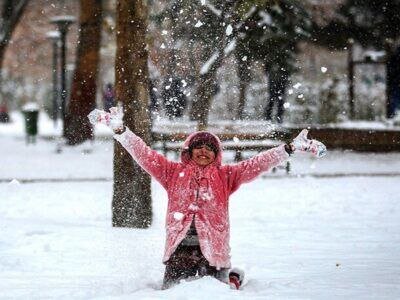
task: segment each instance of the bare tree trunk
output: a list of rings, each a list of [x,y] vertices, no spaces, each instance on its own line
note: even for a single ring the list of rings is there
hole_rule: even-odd
[[[12,34],[20,19],[23,14],[25,8],[29,1],[30,0],[6,0],[2,1],[2,5],[1,9],[2,15],[1,14],[0,39],[0,86],[1,84],[1,80],[3,61],[6,48],[11,38]]]
[[[93,138],[93,129],[87,117],[88,113],[96,106],[97,77],[99,66],[99,54],[101,42],[102,6],[102,0],[81,0],[80,5],[80,34],[77,52],[77,62],[72,84],[70,101],[68,106],[67,113],[65,120],[65,135],[68,144],[73,145],[78,144]]]
[[[148,144],[150,143],[150,120],[148,112],[149,99],[148,78],[148,68],[147,64],[148,54],[146,48],[147,8],[144,0],[118,0],[117,5],[117,46],[115,71],[116,77],[116,100],[122,102],[124,111],[124,124],[139,136]],[[151,183],[149,175],[142,170],[132,159],[119,143],[115,142],[114,153],[114,190],[112,207],[113,213],[112,226],[125,227],[146,228],[150,226],[152,220],[151,197]]]
[[[236,119],[243,120],[244,118],[245,107],[246,101],[246,89],[248,85],[248,83],[242,80],[240,80],[239,85],[239,94],[238,107],[237,112]]]
[[[217,62],[215,65],[215,70],[210,71],[205,74],[201,75],[199,80],[198,85],[190,114],[192,120],[196,120],[198,123],[198,130],[206,130],[208,123],[208,116],[211,106],[211,104],[217,82],[216,77],[218,69],[222,63],[223,60],[221,56],[221,61],[217,66]]]
[[[237,67],[239,82],[239,98],[237,111],[236,118],[241,120],[244,119],[245,106],[246,102],[246,90],[248,86],[251,79],[249,67],[249,63],[246,61],[242,61],[242,59],[236,54]]]

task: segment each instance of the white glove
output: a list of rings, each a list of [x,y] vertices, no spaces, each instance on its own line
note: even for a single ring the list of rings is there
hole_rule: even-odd
[[[299,134],[293,141],[291,144],[292,148],[296,151],[296,150],[305,152],[309,152],[319,158],[325,156],[327,151],[326,146],[322,143],[316,140],[311,140],[307,138],[308,131],[307,129],[303,129]]]
[[[106,112],[103,110],[95,109],[88,114],[88,117],[91,124],[94,125],[99,124],[97,123],[103,124],[107,126],[113,130],[114,132],[117,131],[121,130],[124,128],[123,123],[123,115],[122,108],[115,107],[111,107],[113,108],[110,108],[110,112]]]

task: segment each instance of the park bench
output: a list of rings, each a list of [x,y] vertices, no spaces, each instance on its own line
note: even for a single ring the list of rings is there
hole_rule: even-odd
[[[217,134],[221,141],[223,150],[228,151],[235,151],[234,160],[236,162],[242,161],[244,152],[259,152],[267,150],[282,144],[283,140],[278,140],[277,137],[272,134],[253,134],[249,133],[241,134],[235,134],[226,133],[222,134]],[[182,148],[183,142],[186,138],[188,134],[180,133],[153,133],[153,149],[161,151],[165,155],[170,152],[174,153],[174,154],[177,159]],[[288,174],[290,170],[290,163],[288,162],[282,167],[277,168],[284,168]],[[288,137],[281,133],[280,132],[279,138],[283,139]]]

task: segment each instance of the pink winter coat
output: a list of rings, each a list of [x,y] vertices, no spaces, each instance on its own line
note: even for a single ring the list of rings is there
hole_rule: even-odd
[[[214,162],[204,167],[199,166],[191,160],[188,148],[192,139],[198,132],[190,135],[185,141],[181,155],[181,162],[172,162],[146,145],[142,140],[128,129],[123,134],[114,136],[131,155],[138,164],[164,187],[168,194],[168,206],[166,220],[166,242],[163,262],[167,261],[180,243],[184,239],[193,219],[197,232],[202,253],[211,266],[215,266],[217,269],[230,267],[230,250],[229,243],[230,231],[228,210],[229,196],[238,189],[241,184],[251,181],[261,173],[266,171],[275,166],[279,165],[289,157],[283,145],[261,153],[249,159],[236,164],[226,165],[221,165],[222,153],[221,143],[218,138],[219,150]]]

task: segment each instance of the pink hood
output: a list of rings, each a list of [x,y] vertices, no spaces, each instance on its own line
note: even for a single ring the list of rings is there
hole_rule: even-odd
[[[210,132],[206,131],[199,131],[191,134],[187,137],[182,147],[181,154],[181,159],[182,163],[186,164],[190,162],[191,158],[190,155],[189,148],[192,143],[197,137],[207,135],[212,141],[216,146],[218,148],[218,152],[214,161],[215,162],[211,163],[217,166],[220,166],[222,161],[222,145],[220,140],[217,136]]]

